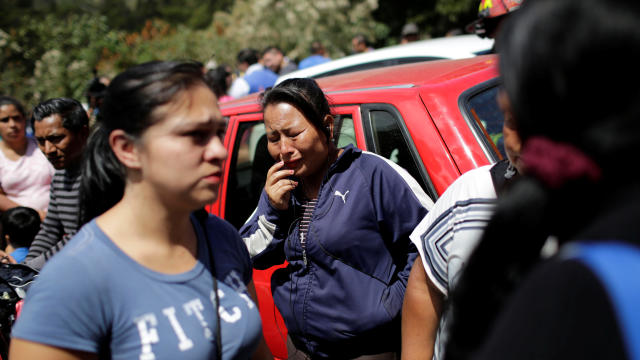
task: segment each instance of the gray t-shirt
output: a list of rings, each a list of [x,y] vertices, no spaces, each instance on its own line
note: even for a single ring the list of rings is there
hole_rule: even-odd
[[[200,225],[192,218],[198,237],[198,262],[194,268],[181,274],[169,275],[156,272],[142,266],[122,252],[101,230],[94,221],[83,227],[67,246],[45,266],[39,277],[28,292],[23,310],[12,331],[12,337],[69,349],[99,353],[101,358],[124,359],[215,359],[216,329],[217,318],[214,311],[215,298],[212,275],[208,272],[210,252],[207,247],[212,245],[219,290],[223,359],[249,358],[261,336],[260,317],[256,306],[247,294],[245,284],[251,280],[251,266],[246,248],[232,225],[212,216],[207,221],[208,241],[206,241]]]

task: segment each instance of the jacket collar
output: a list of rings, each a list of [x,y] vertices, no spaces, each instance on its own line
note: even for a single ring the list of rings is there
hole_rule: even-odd
[[[356,158],[360,156],[363,150],[357,148],[351,144],[350,144],[342,148],[343,150],[342,154],[330,165],[328,171],[323,180],[320,191],[322,192],[326,184],[334,173],[340,172],[346,170]],[[303,199],[298,197],[295,190],[292,194],[292,198],[294,202],[294,204],[299,205],[302,203]]]
[[[330,165],[325,181],[334,173],[338,170],[348,168],[355,158],[359,157],[363,151],[361,149],[357,148],[351,144],[349,144],[344,147],[341,155],[337,158],[335,162]]]

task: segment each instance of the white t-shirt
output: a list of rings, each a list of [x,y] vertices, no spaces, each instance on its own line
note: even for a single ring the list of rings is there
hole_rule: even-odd
[[[250,87],[249,83],[245,80],[244,76],[236,79],[232,84],[228,91],[228,95],[235,99],[248,95],[250,92]],[[250,65],[246,71],[245,76],[251,74],[251,73],[264,68],[263,64],[257,63]]]
[[[493,214],[496,198],[496,194],[490,172],[492,165],[487,165],[467,172],[461,176],[451,185],[447,189],[434,205],[431,210],[414,230],[410,237],[418,249],[426,272],[433,284],[446,296],[451,285],[455,280],[461,268],[478,242],[487,223]]]

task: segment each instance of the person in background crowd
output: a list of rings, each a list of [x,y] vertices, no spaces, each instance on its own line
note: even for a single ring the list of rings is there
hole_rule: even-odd
[[[218,103],[223,103],[232,100],[233,98],[227,94],[229,88],[232,82],[232,73],[228,65],[220,65],[210,70],[205,74],[205,79],[210,87],[212,89],[218,100]]]
[[[331,61],[331,59],[327,56],[326,51],[323,45],[320,41],[313,41],[310,47],[310,51],[311,55],[307,57],[300,61],[298,68],[302,69],[317,65]]]
[[[407,277],[417,253],[408,236],[431,206],[432,202],[413,178],[403,169],[389,160],[353,147],[337,148],[333,141],[334,120],[326,97],[313,79],[296,78],[286,80],[264,94],[262,104],[269,153],[277,161],[267,172],[267,179],[257,209],[240,231],[252,257],[254,268],[263,269],[287,261],[287,266],[274,272],[271,283],[274,301],[287,326],[289,336],[287,346],[290,359],[331,358],[394,359],[400,349],[400,313]]]
[[[366,36],[362,34],[358,34],[353,37],[351,42],[352,44],[352,50],[354,54],[366,52],[374,50]]]
[[[2,139],[0,143],[0,213],[17,206],[25,206],[35,209],[43,220],[49,204],[49,187],[55,171],[38,147],[36,140],[26,135],[26,115],[22,104],[17,100],[8,96],[0,96],[0,135]]]
[[[460,28],[452,28],[446,32],[445,37],[449,37],[458,36],[464,34],[463,30]]]
[[[200,66],[190,62],[152,62],[132,67],[114,78],[107,90],[98,127],[90,139],[83,169],[82,220],[89,220],[62,252],[49,262],[29,291],[22,313],[12,329],[11,359],[96,359],[100,358],[139,359],[239,359],[266,358],[270,355],[262,338],[259,313],[255,304],[251,264],[246,247],[231,224],[197,210],[216,200],[227,152],[223,145],[223,138],[227,125],[219,110],[215,96],[206,83]]]
[[[87,105],[87,114],[90,120],[90,125],[94,124],[96,120],[107,86],[97,76],[90,82],[86,91]]]
[[[416,41],[419,40],[419,30],[418,26],[414,23],[408,23],[403,26],[401,33],[401,39],[400,43],[403,44]]]
[[[263,91],[273,86],[279,76],[258,61],[258,51],[248,48],[240,51],[237,56],[238,69],[245,74],[233,82],[228,93],[232,98],[239,98],[249,94]]]
[[[237,68],[239,77],[241,77],[248,73],[260,68],[262,64],[259,63],[259,58],[258,51],[254,49],[250,48],[246,48],[239,51],[236,58],[237,62]]]
[[[506,21],[498,37],[499,65],[504,88],[522,144],[521,158],[523,169],[521,176],[501,198],[493,216],[451,295],[452,321],[445,359],[640,359],[640,321],[638,310],[640,289],[640,230],[637,216],[640,212],[640,180],[623,170],[635,164],[640,145],[640,105],[639,72],[634,70],[640,61],[640,28],[640,2],[624,0],[600,1],[592,0],[539,0],[527,2]],[[557,256],[547,260],[540,260],[540,249],[550,235],[558,239],[560,246]]]
[[[15,263],[20,262],[26,257],[30,245],[40,228],[41,222],[39,215],[35,209],[20,206],[9,209],[1,215],[2,233],[2,241],[4,242],[3,251],[11,257],[7,262]]]
[[[56,170],[50,188],[50,195],[49,208],[40,230],[32,243],[24,263],[36,269],[41,269],[45,262],[54,254],[59,251],[78,230],[79,190],[81,178],[80,168],[82,156],[89,133],[87,113],[78,101],[70,98],[53,98],[45,101],[37,105],[33,110],[32,118],[36,139],[41,150]]]
[[[293,61],[286,57],[281,49],[275,46],[268,46],[263,50],[262,54],[262,58],[264,66],[270,69],[274,72],[281,76],[292,72],[298,69],[297,65]]]
[[[99,79],[100,82],[107,86],[109,85],[111,80],[110,79],[109,77],[105,76],[100,76]]]

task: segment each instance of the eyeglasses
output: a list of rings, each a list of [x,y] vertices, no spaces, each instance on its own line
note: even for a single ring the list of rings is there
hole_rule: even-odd
[[[24,120],[24,116],[20,114],[17,115],[13,115],[1,118],[0,117],[0,122],[5,123],[12,119],[17,122],[20,121]]]

